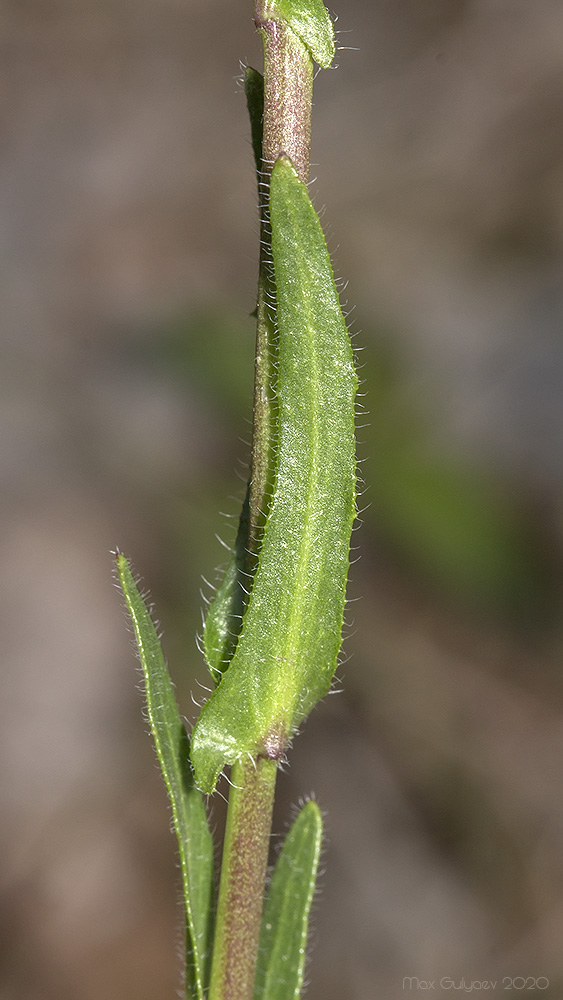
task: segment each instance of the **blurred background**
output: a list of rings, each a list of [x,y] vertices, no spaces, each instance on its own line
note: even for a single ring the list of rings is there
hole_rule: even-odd
[[[340,276],[347,279],[369,423],[359,431],[365,511],[355,538],[363,555],[352,571],[341,693],[315,710],[291,752],[291,768],[280,777],[276,832],[282,833],[299,799],[314,791],[326,815],[325,867],[314,915],[308,998],[395,999],[436,980],[433,995],[450,995],[464,983],[498,981],[498,995],[521,991],[524,976],[547,998],[563,996],[563,623],[561,593],[563,534],[563,6],[559,0],[348,0],[338,9],[339,69],[318,75],[315,94],[312,187]],[[166,798],[142,715],[135,661],[119,595],[112,586],[112,547],[130,554],[156,605],[183,713],[192,721],[207,673],[193,641],[200,622],[202,574],[210,580],[226,556],[215,536],[234,537],[223,513],[236,514],[243,487],[250,417],[257,246],[255,184],[239,61],[261,65],[249,4],[218,0],[1,0],[0,25],[3,153],[0,168],[2,310],[0,402],[2,689],[1,705],[1,1000],[165,1000],[179,989],[180,913],[175,855]]]

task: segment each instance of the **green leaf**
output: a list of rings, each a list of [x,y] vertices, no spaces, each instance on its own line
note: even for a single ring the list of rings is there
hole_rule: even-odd
[[[264,80],[261,74],[249,68],[245,75],[245,90],[252,132],[258,191],[258,205],[261,219],[259,273],[256,311],[256,339],[251,472],[249,487],[249,519],[247,568],[253,575],[256,567],[255,558],[260,548],[272,490],[271,473],[275,465],[277,427],[276,421],[275,387],[277,382],[275,325],[272,302],[276,299],[271,264],[271,234],[268,215],[269,185],[263,168],[262,151],[262,130],[264,115]]]
[[[328,68],[331,64],[335,55],[334,29],[329,13],[321,0],[273,0],[271,7],[272,17],[283,18],[308,48],[313,59],[323,68]]]
[[[217,684],[233,656],[238,640],[252,582],[251,570],[255,568],[249,554],[249,548],[256,549],[259,544],[259,538],[250,539],[249,508],[251,486],[249,483],[241,514],[234,551],[206,616],[203,637],[203,650],[212,676]],[[244,80],[252,137],[260,201],[264,200],[264,192],[260,185],[262,166],[262,132],[264,101],[264,82],[262,74],[247,66]],[[261,267],[256,314],[257,318],[257,348],[262,350],[262,361],[261,370],[265,382],[264,391],[259,393],[263,408],[268,387],[272,379],[271,365],[266,365],[266,359],[269,355],[268,346],[272,341],[274,332],[266,302],[266,286],[271,290],[263,259],[268,251],[263,244],[261,252]],[[268,454],[271,449],[269,441],[270,421],[261,421],[255,409],[254,420],[254,436],[260,435],[262,450]],[[263,232],[263,241],[269,240],[268,234]]]
[[[262,145],[264,102],[264,83],[263,74],[248,65],[245,70],[244,81],[244,87],[251,127],[251,137],[256,169],[259,177],[262,170]]]
[[[322,820],[319,808],[315,802],[309,801],[301,810],[289,831],[274,869],[262,917],[258,964],[254,996],[254,1000],[292,1000],[299,997],[302,990],[310,909],[314,893],[322,841]]]
[[[202,795],[195,786],[189,760],[189,739],[180,717],[168,671],[153,622],[133,578],[128,561],[119,553],[116,560],[119,578],[133,625],[145,682],[148,715],[158,758],[171,803],[175,831],[178,840],[186,916],[186,996],[194,1000],[204,1000],[208,979],[208,966],[210,958],[213,911],[213,846]]]
[[[354,401],[357,384],[349,338],[339,303],[323,232],[306,190],[286,156],[279,158],[272,173],[270,201],[273,259],[277,292],[278,356],[278,434],[274,489],[251,594],[235,654],[217,689],[203,708],[192,735],[192,760],[198,786],[211,793],[222,768],[248,754],[281,759],[298,724],[329,690],[340,646],[351,531],[355,509]]]
[[[248,598],[249,581],[246,566],[248,535],[248,490],[247,492],[240,518],[233,556],[227,565],[224,576],[209,607],[205,621],[203,635],[203,651],[214,681],[218,683],[224,670],[228,667],[236,647]]]

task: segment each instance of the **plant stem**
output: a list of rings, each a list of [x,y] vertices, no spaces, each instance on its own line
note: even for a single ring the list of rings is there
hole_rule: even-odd
[[[257,325],[251,470],[249,494],[249,532],[248,547],[250,555],[248,569],[251,573],[259,545],[261,530],[266,519],[271,489],[272,459],[275,452],[275,390],[276,370],[273,340],[275,331],[272,309],[275,292],[271,275],[270,228],[268,209],[269,175],[280,153],[285,153],[290,157],[302,180],[307,183],[309,172],[312,95],[314,67],[310,52],[284,20],[275,15],[275,0],[255,0],[255,24],[262,34],[264,53],[264,96],[261,168],[259,172],[260,256],[257,304]]]
[[[275,0],[255,0],[255,23],[262,33],[264,49],[264,104],[262,146],[262,161],[259,167],[259,204],[261,224],[261,240],[257,308],[257,328],[251,472],[249,494],[248,571],[254,570],[271,491],[276,435],[275,399],[274,286],[271,271],[271,236],[268,210],[269,176],[279,155],[284,152],[291,158],[302,180],[307,182],[309,171],[313,65],[310,52],[288,25],[276,15]],[[252,1000],[253,996],[277,767],[277,761],[258,757],[241,760],[233,766],[225,835],[209,995],[209,1000]]]
[[[276,17],[275,3],[270,0],[256,0],[255,23],[262,33],[264,49],[264,102],[263,157],[265,169],[270,170],[282,151],[290,157],[301,179],[306,183],[308,179],[310,150],[312,96],[314,65],[309,51],[285,21]]]
[[[230,794],[225,836],[209,996],[209,1000],[252,1000],[253,994],[268,853],[277,766],[276,762],[263,758],[254,761],[248,758],[234,765],[231,774],[232,787]]]

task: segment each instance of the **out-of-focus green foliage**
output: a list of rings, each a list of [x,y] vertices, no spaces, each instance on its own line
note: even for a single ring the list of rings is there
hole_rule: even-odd
[[[488,466],[468,457],[458,457],[447,434],[437,434],[439,417],[429,396],[409,394],[398,363],[382,351],[379,358],[369,357],[363,374],[371,390],[368,401],[370,426],[364,431],[365,450],[369,455],[372,478],[368,483],[368,498],[371,504],[366,516],[380,538],[421,581],[431,584],[437,596],[488,610],[493,614],[520,613],[527,609],[533,618],[547,599],[549,576],[545,559],[536,542],[532,524],[512,484],[493,474]]]
[[[254,351],[254,325],[251,318],[239,313],[234,309],[203,308],[186,316],[179,316],[155,337],[147,348],[153,352],[158,363],[164,366],[174,378],[185,380],[192,394],[207,402],[213,410],[214,416],[237,420],[239,429],[244,426],[244,420],[250,417],[252,401],[252,374]]]

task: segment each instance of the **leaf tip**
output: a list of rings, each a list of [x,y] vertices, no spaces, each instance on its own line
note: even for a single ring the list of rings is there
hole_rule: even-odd
[[[271,176],[271,185],[275,186],[284,182],[289,183],[296,180],[299,184],[303,183],[300,178],[291,158],[286,152],[281,152],[274,165]]]
[[[120,550],[117,549],[112,553],[114,557],[117,569],[121,573],[125,568],[129,568],[128,560]]]
[[[193,771],[193,775],[196,786],[205,795],[212,795],[216,788],[217,782],[225,763],[225,757],[213,744],[205,730],[205,719],[202,733],[201,721],[208,701],[193,729],[190,744],[190,760]]]
[[[329,13],[322,0],[278,0],[281,12],[297,35],[308,48],[313,59],[323,68],[329,68],[334,58],[335,52],[334,26]]]
[[[112,553],[115,563],[115,572],[120,585],[126,597],[134,581],[130,564],[128,559],[117,547]]]

